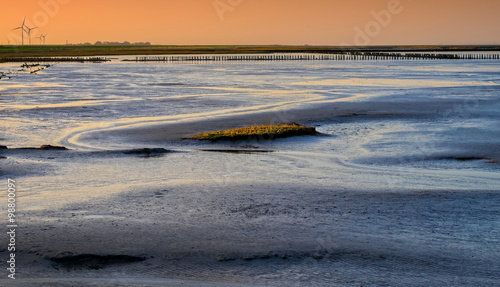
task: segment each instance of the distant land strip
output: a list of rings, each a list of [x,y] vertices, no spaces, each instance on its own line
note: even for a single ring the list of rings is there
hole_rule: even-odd
[[[3,63],[10,62],[32,63],[55,62],[80,62],[78,63],[88,62],[97,63],[111,61],[104,57],[3,57],[5,58],[0,57],[0,63],[5,62]],[[25,64],[27,66],[31,66],[26,64]]]
[[[0,47],[0,62],[17,58],[66,57],[82,57],[105,56],[134,55],[175,55],[212,54],[259,54],[282,53],[315,53],[328,54],[351,53],[394,53],[399,52],[403,53],[412,52],[418,53],[429,52],[475,52],[500,51],[500,45],[478,46],[471,45],[465,46],[353,46],[349,47],[331,46],[290,46],[274,45],[264,46],[260,45],[238,46],[209,45],[205,46],[167,46],[163,45],[141,46],[135,46],[125,45],[121,46],[111,45],[24,45],[22,46],[4,45]]]

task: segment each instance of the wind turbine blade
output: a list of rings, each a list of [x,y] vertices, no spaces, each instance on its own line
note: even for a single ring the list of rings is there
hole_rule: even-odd
[[[22,26],[23,25],[24,27],[25,23],[25,18],[27,17],[24,17],[23,22]]]

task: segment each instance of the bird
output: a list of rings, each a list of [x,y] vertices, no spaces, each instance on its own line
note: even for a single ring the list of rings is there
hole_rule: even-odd
[[[10,79],[12,78],[3,72],[0,72],[0,81],[2,78],[6,78]]]

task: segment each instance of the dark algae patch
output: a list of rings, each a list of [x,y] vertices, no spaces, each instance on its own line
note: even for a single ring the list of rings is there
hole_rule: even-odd
[[[63,146],[44,145],[43,145],[39,147],[25,147],[20,149],[29,150],[67,150],[69,149]]]
[[[279,138],[284,138],[296,136],[315,135],[319,134],[314,127],[302,126],[295,124],[283,124],[279,125],[267,125],[247,127],[233,129],[213,132],[197,134],[190,137],[188,139],[201,140],[217,141],[228,140],[232,141],[241,140],[271,140]]]
[[[44,145],[43,144],[40,148],[40,149],[45,150],[69,150],[66,147],[60,146]]]

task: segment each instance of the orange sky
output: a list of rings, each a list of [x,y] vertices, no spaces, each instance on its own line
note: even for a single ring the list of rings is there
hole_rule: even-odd
[[[27,25],[40,26],[32,32],[33,43],[39,43],[38,37],[40,33],[47,33],[47,44],[80,43],[102,41],[148,41],[154,44],[286,44],[335,45],[348,44],[352,45],[421,44],[500,44],[500,0],[281,0],[8,0],[2,1],[0,36],[0,45],[20,41],[20,31],[10,31],[21,24],[26,15]]]

